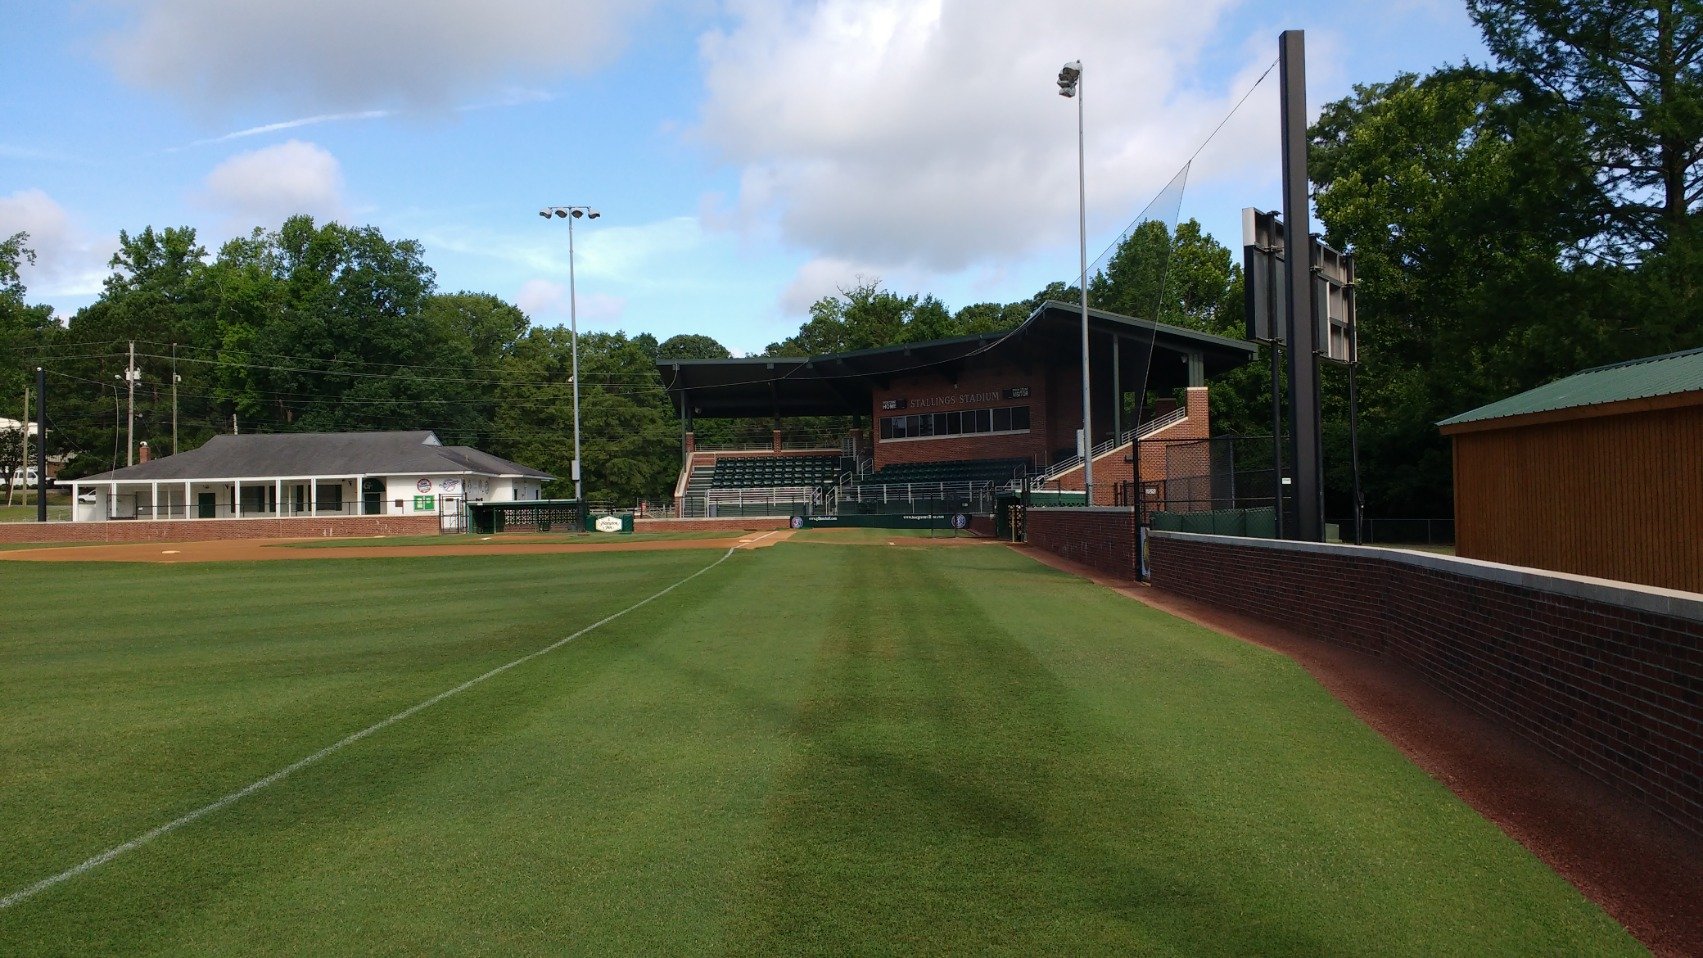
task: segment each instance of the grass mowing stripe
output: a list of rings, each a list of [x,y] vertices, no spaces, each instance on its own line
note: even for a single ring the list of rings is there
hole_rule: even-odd
[[[1139,606],[997,549],[829,549],[779,546],[767,561],[814,562],[840,589],[805,599],[819,609],[820,655],[793,729],[798,744],[764,808],[767,833],[730,907],[726,954],[994,954],[1633,954],[1637,945],[1576,892],[1366,729],[1288,660]]]
[[[736,551],[732,547],[714,562],[636,603],[535,651],[510,661],[381,720],[244,787],[56,874],[0,898],[0,910],[7,909],[56,885],[92,870],[169,833],[258,792],[348,746],[500,674],[553,651],[667,594],[725,562]]]

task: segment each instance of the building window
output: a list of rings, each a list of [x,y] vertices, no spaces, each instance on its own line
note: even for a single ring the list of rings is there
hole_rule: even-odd
[[[1026,432],[1030,427],[1030,410],[1028,405],[968,410],[945,413],[929,413],[889,416],[880,419],[880,440],[896,440],[943,437],[960,435]]]

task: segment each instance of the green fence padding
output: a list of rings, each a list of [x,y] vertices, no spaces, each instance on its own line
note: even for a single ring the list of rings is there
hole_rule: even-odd
[[[792,521],[793,528],[828,528],[851,527],[892,528],[931,528],[945,530],[968,527],[969,513],[959,513],[948,515],[896,514],[847,514],[836,516],[793,516]]]
[[[1216,535],[1264,538],[1276,538],[1275,511],[1269,507],[1258,508],[1219,510],[1192,512],[1157,512],[1149,514],[1149,526],[1154,530]]]

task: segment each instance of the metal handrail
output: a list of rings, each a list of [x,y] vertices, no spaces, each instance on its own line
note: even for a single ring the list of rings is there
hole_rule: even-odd
[[[1094,446],[1091,451],[1092,456],[1096,459],[1115,449],[1128,444],[1139,436],[1144,437],[1182,421],[1188,418],[1187,406],[1178,408],[1124,432],[1119,438],[1106,440]],[[1055,463],[1039,477],[1043,480],[1051,480],[1082,465],[1085,457],[1077,454]]]
[[[987,504],[993,495],[994,483],[990,481],[970,481],[942,482],[858,484],[842,487],[835,498],[838,503],[914,503],[918,501],[936,501],[950,499],[960,499],[974,506]]]
[[[741,504],[749,503],[753,504],[810,501],[818,486],[800,486],[766,487],[712,487],[701,496],[705,502]]]

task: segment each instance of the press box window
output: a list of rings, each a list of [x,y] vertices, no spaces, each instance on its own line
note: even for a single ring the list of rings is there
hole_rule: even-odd
[[[1024,431],[1030,429],[1030,414],[1028,405],[1015,407],[988,408],[945,413],[900,415],[881,418],[879,435],[882,440],[940,437],[958,435]]]

